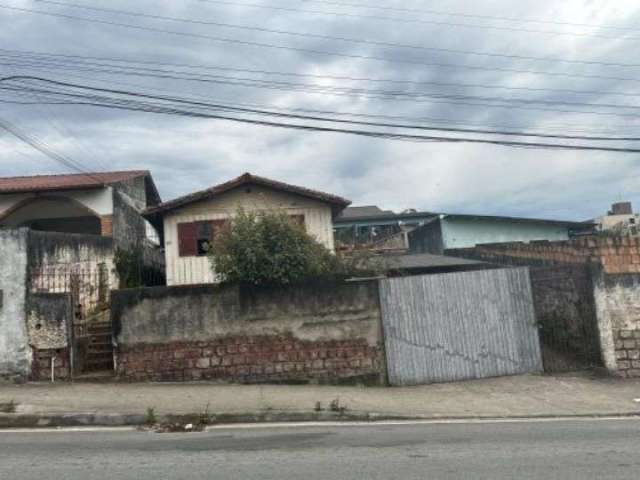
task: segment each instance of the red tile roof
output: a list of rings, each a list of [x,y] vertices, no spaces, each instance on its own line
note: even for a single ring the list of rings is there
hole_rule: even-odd
[[[97,188],[142,176],[150,176],[150,172],[145,170],[133,170],[131,171],[97,172],[93,173],[79,174],[44,175],[12,177],[0,177],[0,193],[22,193],[40,191],[45,191],[68,190]]]
[[[147,209],[144,215],[153,216],[190,204],[203,200],[211,198],[243,185],[259,185],[274,189],[283,191],[331,204],[333,206],[334,214],[337,214],[352,202],[341,197],[273,180],[266,178],[246,173],[238,177],[227,182],[181,197],[169,201]]]

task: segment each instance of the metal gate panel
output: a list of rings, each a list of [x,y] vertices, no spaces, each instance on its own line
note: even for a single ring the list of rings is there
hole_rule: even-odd
[[[380,296],[389,380],[392,385],[410,385],[517,374],[542,371],[542,363],[528,268],[512,268],[395,278],[380,280]]]

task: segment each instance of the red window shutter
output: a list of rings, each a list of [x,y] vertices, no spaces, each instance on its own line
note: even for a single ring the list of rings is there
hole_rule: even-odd
[[[197,223],[193,222],[189,223],[178,223],[178,233],[179,255],[180,257],[191,256],[197,256]]]

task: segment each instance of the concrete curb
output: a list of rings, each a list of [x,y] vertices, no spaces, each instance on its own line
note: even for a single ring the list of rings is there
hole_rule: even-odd
[[[490,421],[562,419],[633,418],[640,418],[640,412],[618,413],[600,413],[516,416],[475,415],[461,416],[405,415],[380,414],[365,412],[263,412],[259,413],[210,414],[208,426],[231,424],[338,422],[367,422],[420,420],[425,421],[463,421],[467,420]],[[145,415],[135,414],[70,413],[62,414],[2,414],[0,416],[0,429],[75,427],[100,427],[145,426]],[[157,416],[160,423],[197,423],[202,414],[169,414]]]
[[[0,429],[7,428],[40,428],[63,427],[100,426],[110,427],[119,426],[145,426],[145,415],[137,414],[67,413],[69,414],[0,414]],[[251,423],[324,422],[334,422],[338,421],[353,422],[388,420],[407,420],[417,418],[412,416],[392,415],[381,415],[366,413],[346,412],[342,413],[334,412],[263,412],[253,413],[210,414],[208,425]],[[200,413],[192,414],[169,414],[157,416],[159,423],[196,423],[202,418]]]

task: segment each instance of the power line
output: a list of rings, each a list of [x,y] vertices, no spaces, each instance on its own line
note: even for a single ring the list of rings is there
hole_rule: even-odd
[[[134,71],[118,71],[102,70],[94,68],[84,68],[80,71],[98,72],[110,74],[144,76],[167,79],[191,81],[252,88],[283,90],[289,92],[294,90],[306,93],[354,97],[362,97],[387,100],[400,100],[420,103],[447,104],[510,109],[515,109],[572,114],[583,114],[601,116],[612,116],[638,118],[637,114],[633,113],[592,111],[588,110],[572,110],[529,106],[538,104],[545,105],[565,105],[573,107],[586,107],[624,109],[639,109],[640,105],[608,104],[562,101],[532,100],[509,97],[491,97],[414,92],[403,92],[379,90],[355,89],[336,87],[328,87],[302,83],[265,81],[248,78],[223,76],[202,76],[194,77]],[[51,70],[35,65],[34,70]]]
[[[628,27],[605,25],[582,23],[565,22],[546,20],[486,15],[451,12],[439,10],[405,8],[384,6],[373,4],[351,3],[322,0],[300,0],[304,3],[318,3],[338,6],[363,8],[390,11],[397,11],[409,13],[423,13],[431,15],[435,15],[482,19],[504,21],[527,23],[548,24],[563,26],[571,26],[632,31],[638,31],[638,27]]]
[[[246,7],[309,14],[374,20],[392,22],[426,24],[453,27],[507,31],[544,34],[565,36],[588,37],[622,40],[639,40],[640,37],[619,37],[604,35],[584,33],[541,30],[522,28],[491,25],[484,25],[450,22],[430,20],[416,18],[396,17],[358,14],[343,12],[312,10],[278,6],[233,1],[217,0],[198,0],[202,2],[221,5],[241,6]]]
[[[33,135],[31,135],[22,130],[16,125],[6,119],[0,118],[0,128],[6,131],[15,137],[37,150],[41,153],[54,161],[80,173],[92,179],[97,181],[101,184],[103,183],[101,179],[93,175],[82,168],[80,163],[66,156],[60,154],[54,151],[44,142]]]
[[[466,88],[494,89],[533,92],[547,92],[585,95],[639,97],[640,92],[621,92],[590,90],[581,90],[554,88],[497,85],[473,83],[414,81],[401,79],[343,76],[312,74],[307,73],[275,71],[256,69],[238,68],[208,65],[199,65],[153,61],[130,60],[119,58],[47,53],[31,51],[0,49],[0,52],[8,52],[12,54],[42,57],[52,57],[73,60],[97,60],[103,62],[110,62],[149,65],[158,65],[167,67],[212,70],[227,71],[274,76],[291,76],[295,77],[378,83],[389,83],[419,86],[440,86]]]
[[[498,72],[517,73],[523,73],[535,75],[544,75],[560,77],[594,79],[635,82],[640,82],[639,78],[618,77],[577,74],[562,72],[548,72],[497,67],[492,67],[432,62],[434,63],[368,55],[350,54],[346,53],[296,47],[222,37],[186,32],[176,31],[110,21],[92,18],[80,17],[71,15],[0,5],[1,8],[27,13],[31,13],[101,24],[151,32],[202,39],[225,43],[230,43],[248,46],[284,50],[354,59],[406,64],[431,67],[452,68]]]
[[[41,103],[39,109],[42,113],[42,117],[48,122],[51,127],[63,137],[66,137],[73,142],[81,149],[88,158],[92,157],[99,165],[101,170],[105,170],[107,169],[104,163],[96,156],[90,152],[83,144],[80,139],[75,136],[71,130],[67,128],[59,122],[55,112],[51,109],[49,105],[45,103]],[[32,94],[37,103],[40,99],[37,94]]]
[[[96,105],[111,108],[120,108],[157,113],[165,113],[192,117],[224,120],[261,126],[265,126],[307,131],[348,134],[374,138],[420,142],[469,143],[498,145],[502,146],[526,148],[573,150],[611,152],[622,153],[640,153],[640,148],[636,149],[612,147],[601,147],[581,145],[569,145],[493,140],[469,138],[416,135],[401,134],[351,129],[341,129],[330,127],[323,127],[307,125],[276,122],[207,114],[170,109],[163,110],[158,108],[154,109],[142,110],[138,108],[116,107],[105,105]]]
[[[34,0],[38,2],[93,11],[152,19],[200,25],[216,26],[220,27],[285,35],[307,38],[315,38],[336,41],[377,46],[449,53],[516,60],[528,60],[550,62],[557,62],[573,64],[625,67],[640,67],[640,64],[567,59],[553,57],[549,58],[530,56],[465,50],[434,47],[361,39],[351,37],[335,36],[268,28],[219,22],[174,17],[140,12],[135,12],[118,9],[105,8],[52,0]]]
[[[205,118],[211,118],[260,125],[326,132],[345,133],[382,138],[416,141],[435,141],[481,143],[510,146],[518,146],[532,148],[553,148],[634,153],[640,153],[640,149],[578,145],[570,145],[494,140],[483,138],[449,137],[418,135],[390,132],[383,132],[327,127],[315,125],[307,125],[295,124],[209,114],[201,112],[187,111],[164,105],[152,105],[141,103],[122,103],[122,99],[116,99],[116,103],[111,105],[105,103],[98,106],[121,108],[158,113],[168,113]],[[223,106],[189,101],[167,97],[162,97],[135,92],[107,89],[55,81],[34,77],[7,77],[0,80],[5,82],[15,80],[34,80],[61,86],[98,92],[179,103],[197,107],[202,106],[220,108],[228,108]],[[351,121],[289,114],[280,114],[249,109],[234,108],[229,110],[238,113],[252,113],[282,117],[301,120],[341,123],[382,127],[422,129],[423,127]],[[571,139],[571,137],[560,135],[554,138]],[[464,133],[487,133],[480,131],[468,131]],[[493,135],[501,135],[506,132],[492,132]],[[639,141],[638,136],[628,140]],[[608,137],[607,140],[619,140],[621,139]],[[437,128],[429,128],[429,130],[445,130]],[[594,140],[594,137],[582,139]]]
[[[527,128],[526,126],[510,125],[494,125],[482,123],[466,122],[462,122],[449,119],[425,117],[419,118],[403,116],[330,111],[304,108],[291,108],[279,107],[271,105],[267,106],[259,104],[243,102],[244,103],[234,102],[238,104],[245,106],[286,111],[310,113],[330,114],[344,116],[368,118],[381,118],[414,122],[427,122],[461,126],[468,125],[477,127],[513,130]],[[176,95],[175,91],[154,87],[149,88],[148,86],[126,82],[110,80],[105,80],[79,75],[65,73],[65,75],[84,80],[95,81],[112,84],[116,84],[131,87],[157,91]],[[561,124],[554,124],[548,126],[568,132],[584,133],[584,129],[590,127],[571,124],[573,125]],[[607,126],[617,132],[629,126],[628,124],[615,124]],[[188,98],[203,101],[210,100],[210,98],[199,97],[192,95],[188,95]],[[64,102],[47,102],[51,104],[64,104]],[[32,104],[34,103],[20,102],[20,104]],[[575,128],[582,127],[583,131]],[[14,94],[19,94],[19,92],[14,92]]]

